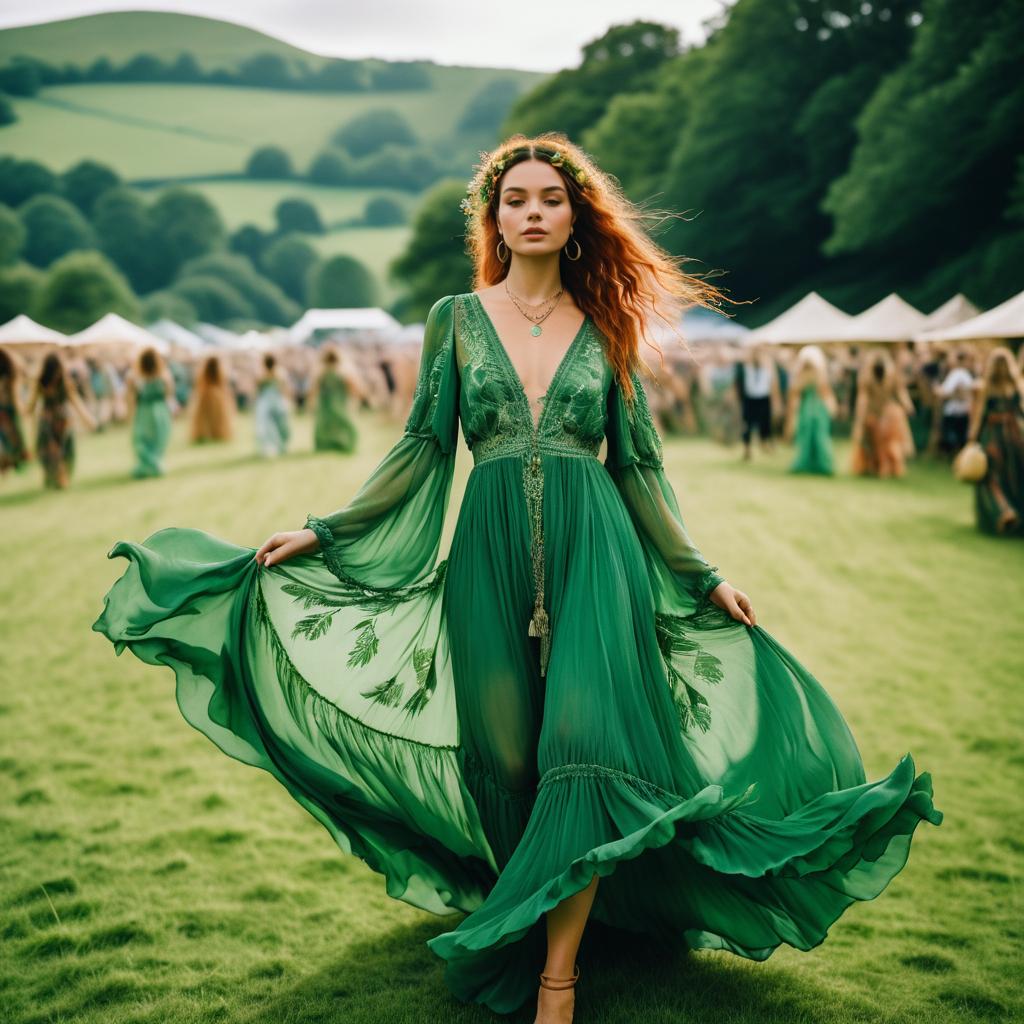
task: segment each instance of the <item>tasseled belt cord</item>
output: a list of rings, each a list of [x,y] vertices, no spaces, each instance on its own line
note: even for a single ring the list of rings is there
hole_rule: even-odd
[[[531,452],[524,461],[524,491],[526,496],[531,532],[531,555],[535,594],[533,615],[529,623],[528,636],[540,638],[540,675],[545,677],[550,651],[550,629],[548,616],[544,606],[544,549],[543,526],[543,478],[541,458],[534,438]]]

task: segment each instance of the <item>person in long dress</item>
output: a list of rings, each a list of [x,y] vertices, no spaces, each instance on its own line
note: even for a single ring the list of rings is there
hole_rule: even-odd
[[[230,441],[233,435],[235,411],[235,401],[229,386],[223,362],[217,354],[210,354],[204,358],[197,374],[191,399],[190,434],[193,443],[201,443],[209,441]]]
[[[167,526],[140,543],[120,540],[108,554],[130,560],[93,628],[151,664],[173,666],[182,714],[234,758],[266,769],[349,850],[385,876],[388,894],[435,913],[468,915],[427,943],[446,963],[444,980],[457,998],[510,1014],[536,994],[539,1024],[571,1020],[581,938],[590,915],[625,932],[656,933],[675,949],[717,949],[760,962],[782,944],[810,950],[853,901],[873,899],[904,866],[919,822],[941,823],[928,772],[918,774],[909,751],[885,778],[869,782],[849,727],[821,684],[758,623],[751,599],[709,564],[686,529],[644,391],[640,340],[653,309],[661,320],[715,295],[705,280],[689,276],[638,227],[634,207],[581,150],[557,132],[531,139],[515,135],[482,161],[465,201],[475,290],[439,297],[427,314],[418,385],[403,433],[348,504],[248,548],[193,530]],[[473,460],[447,558],[438,560],[461,427]]]
[[[126,382],[129,415],[132,423],[131,438],[136,461],[131,476],[138,478],[161,476],[165,473],[163,460],[172,433],[172,416],[169,402],[175,397],[175,383],[168,365],[157,350],[147,346],[140,351]]]
[[[834,462],[831,438],[831,421],[837,410],[837,403],[829,381],[824,353],[817,345],[805,345],[798,353],[788,394],[786,424],[784,432],[786,440],[795,440],[796,452],[790,467],[790,472],[826,475],[834,475]]]
[[[0,476],[12,469],[19,471],[27,467],[29,456],[22,423],[22,410],[20,390],[21,368],[16,358],[5,347],[0,347]]]
[[[353,400],[359,402],[364,398],[364,391],[349,365],[342,366],[338,351],[332,346],[328,345],[322,350],[320,371],[313,384],[311,398],[315,407],[314,438],[314,451],[338,451],[346,453],[354,453],[358,439],[358,432],[350,414],[350,405]]]
[[[975,395],[967,440],[981,443],[987,458],[987,471],[985,477],[975,485],[975,516],[978,529],[984,533],[1003,536],[1024,536],[1024,376],[1009,349],[998,345],[988,354],[979,390]]]
[[[256,383],[256,394],[254,408],[256,438],[259,451],[265,457],[270,458],[282,455],[286,452],[291,433],[288,402],[290,390],[285,376],[272,353],[266,353],[262,360],[262,372]]]
[[[55,351],[46,354],[30,395],[27,412],[31,416],[39,406],[36,430],[36,457],[44,471],[44,486],[49,489],[66,489],[70,484],[76,460],[76,437],[72,416],[75,412],[90,430],[96,431],[98,425],[59,354]]]
[[[906,459],[915,453],[915,449],[908,416],[914,413],[914,407],[901,376],[889,354],[883,349],[865,353],[860,370],[852,435],[851,469],[854,474],[884,477],[904,477]]]

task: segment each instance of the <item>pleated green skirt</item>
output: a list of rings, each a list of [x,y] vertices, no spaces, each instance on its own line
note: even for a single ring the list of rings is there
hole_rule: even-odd
[[[186,719],[231,756],[269,771],[349,851],[385,876],[388,894],[438,914],[465,911],[468,917],[427,944],[447,962],[445,980],[457,997],[511,1013],[534,993],[543,960],[544,912],[602,875],[591,916],[617,928],[658,935],[685,948],[720,949],[761,961],[782,944],[811,950],[852,901],[873,899],[906,863],[914,829],[923,819],[939,825],[929,773],[918,774],[908,752],[883,779],[868,783],[852,733],[821,684],[761,627],[745,627],[705,600],[691,617],[658,616],[639,536],[608,470],[595,457],[545,454],[543,460],[544,597],[553,638],[545,676],[540,674],[537,639],[527,634],[535,597],[530,522],[521,455],[487,459],[470,473],[448,557],[410,587],[368,589],[327,569],[320,555],[300,556],[268,570],[253,563],[253,552],[191,529],[164,529],[140,544],[119,542],[109,554],[130,559],[93,628],[151,664],[169,665],[177,676],[177,701]]]

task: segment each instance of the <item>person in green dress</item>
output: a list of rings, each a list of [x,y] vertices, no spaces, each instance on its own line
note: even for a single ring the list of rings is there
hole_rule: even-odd
[[[467,915],[427,943],[446,963],[445,982],[457,998],[511,1014],[537,993],[537,1022],[564,1024],[572,1018],[580,941],[590,915],[623,932],[656,933],[675,949],[715,949],[762,961],[782,944],[810,950],[853,901],[873,899],[906,862],[917,824],[940,823],[928,772],[918,774],[909,752],[885,778],[868,782],[851,730],[821,684],[758,623],[751,600],[707,562],[687,531],[644,391],[640,343],[647,316],[678,317],[678,303],[713,302],[707,282],[685,275],[639,226],[638,213],[606,175],[562,134],[510,138],[480,163],[465,202],[475,289],[438,297],[427,314],[418,381],[404,431],[347,505],[249,547],[181,527],[162,528],[143,542],[118,541],[108,554],[130,560],[93,628],[150,664],[173,667],[182,714],[231,756],[271,772],[339,843],[385,876],[389,895],[438,914]],[[473,459],[447,557],[438,559],[461,428]]]
[[[337,350],[333,346],[327,345],[322,350],[320,372],[313,385],[311,399],[315,406],[314,447],[316,451],[336,451],[351,453],[355,451],[358,438],[358,433],[349,413],[350,398],[358,402],[364,397],[364,392],[349,368],[342,369]]]
[[[22,424],[20,387],[21,371],[17,360],[6,348],[0,347],[0,475],[5,475],[10,468],[21,472],[27,467],[29,456]]]
[[[784,436],[789,442],[795,439],[796,453],[790,468],[790,472],[826,475],[834,475],[834,463],[831,439],[831,421],[837,410],[837,403],[828,379],[826,361],[823,351],[816,345],[806,345],[799,351],[795,364],[787,401],[787,415]]]
[[[137,479],[164,475],[163,460],[170,438],[173,423],[168,399],[174,395],[174,382],[166,363],[154,348],[146,347],[139,353],[135,365],[126,382],[129,415],[132,421],[131,436],[136,462],[131,475]]]
[[[987,459],[986,476],[975,485],[975,516],[978,529],[983,533],[1000,536],[1024,536],[1024,378],[1010,350],[1004,346],[996,346],[987,356],[980,389],[974,394],[968,440],[981,444]]]

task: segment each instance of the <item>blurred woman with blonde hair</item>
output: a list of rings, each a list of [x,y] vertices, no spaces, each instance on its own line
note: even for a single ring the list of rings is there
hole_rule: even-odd
[[[133,477],[140,478],[164,475],[164,469],[162,460],[170,439],[172,423],[168,399],[174,395],[174,382],[168,367],[156,348],[146,347],[139,354],[127,380],[128,411],[132,421],[132,442],[136,457],[136,464],[131,472]]]
[[[790,472],[829,475],[835,473],[831,439],[831,420],[839,407],[828,378],[826,361],[823,351],[815,345],[806,345],[798,352],[788,392],[785,439],[796,441],[796,453]]]
[[[883,477],[901,477],[905,475],[905,459],[915,452],[908,416],[914,412],[914,407],[901,376],[888,352],[881,349],[865,353],[860,366],[852,438],[853,445],[851,466],[853,474]]]
[[[977,525],[981,533],[1024,536],[1024,377],[1008,347],[1000,346],[992,349],[987,358],[980,389],[975,393],[968,438],[981,444],[987,458],[987,473],[975,486],[975,508]]]
[[[229,388],[224,366],[218,354],[211,354],[204,359],[196,379],[192,403],[191,426],[191,439],[194,444],[209,441],[228,441],[232,438],[234,416],[233,412],[234,400]]]

